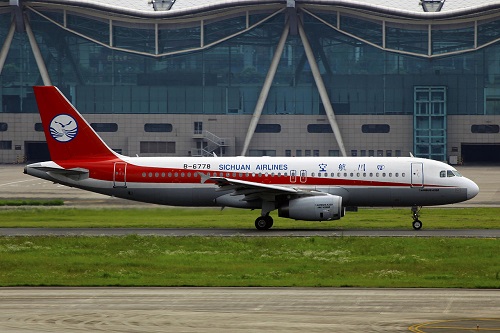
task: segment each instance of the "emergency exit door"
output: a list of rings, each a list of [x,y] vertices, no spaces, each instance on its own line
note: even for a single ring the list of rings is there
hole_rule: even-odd
[[[411,187],[423,187],[424,183],[423,167],[423,163],[419,162],[417,163],[411,163]]]
[[[120,187],[124,188],[127,187],[126,184],[126,171],[127,163],[121,162],[116,162],[114,165],[114,170],[113,179],[114,185],[113,185],[115,188]]]

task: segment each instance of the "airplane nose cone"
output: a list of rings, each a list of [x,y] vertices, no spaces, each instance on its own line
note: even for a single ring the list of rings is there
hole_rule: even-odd
[[[474,198],[479,192],[479,188],[477,184],[475,182],[471,181],[469,181],[469,183],[467,187],[467,200]]]

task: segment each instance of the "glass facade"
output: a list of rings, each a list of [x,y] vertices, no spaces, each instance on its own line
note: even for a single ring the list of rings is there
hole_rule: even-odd
[[[68,12],[65,20],[62,13],[53,11],[29,12],[30,21],[52,82],[69,95],[82,113],[252,114],[286,18],[284,13],[259,13],[252,16],[256,23],[252,29],[247,29],[247,12],[218,20],[189,22],[183,24],[127,23]],[[477,27],[477,44],[493,43],[474,52],[452,54],[475,47],[474,23],[468,23],[432,26],[430,34],[428,25],[392,23],[330,12],[311,14],[304,12],[304,27],[319,65],[336,114],[413,114],[413,86],[438,84],[448,87],[448,114],[500,114],[498,106],[500,79],[500,46],[493,42],[500,37],[496,28],[500,20],[480,21]],[[271,90],[262,114],[325,114],[299,37],[291,35],[287,40]],[[2,73],[2,112],[37,112],[30,86],[43,83],[25,34],[16,33]],[[1,36],[5,38],[10,22],[10,13],[0,15]],[[418,55],[448,55],[437,58],[413,56]],[[59,27],[62,20],[73,33]],[[170,56],[150,56],[172,51]],[[199,48],[205,44],[214,44],[206,48]]]
[[[276,6],[253,7],[210,15],[206,17],[193,15],[177,21],[114,17],[83,10],[40,5],[25,10],[52,83],[60,88],[80,112],[90,114],[178,114],[201,115],[249,115],[253,113],[279,40],[289,15],[284,9]],[[335,114],[340,115],[415,115],[415,87],[446,87],[446,115],[500,115],[500,18],[489,15],[487,19],[475,18],[434,22],[428,20],[400,19],[335,7],[304,5],[297,10],[318,65]],[[299,34],[289,33],[262,115],[325,115],[325,111]],[[0,113],[36,113],[37,109],[31,86],[44,84],[26,33],[16,32],[1,74],[0,98],[2,107]],[[5,41],[11,21],[11,12],[5,9],[0,15],[0,39]],[[308,124],[303,131],[310,133],[333,133],[330,125]],[[280,133],[280,131],[267,129],[263,132]],[[154,150],[148,142],[146,150]]]

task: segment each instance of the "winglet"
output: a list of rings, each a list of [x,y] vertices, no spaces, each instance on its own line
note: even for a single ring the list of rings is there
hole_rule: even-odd
[[[118,157],[102,140],[88,123],[59,90],[56,86],[37,86],[33,87],[41,118],[45,135],[51,158],[54,162],[63,161],[89,159],[114,159]]]

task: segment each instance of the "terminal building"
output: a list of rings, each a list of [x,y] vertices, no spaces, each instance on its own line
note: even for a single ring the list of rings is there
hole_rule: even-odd
[[[55,85],[61,90],[111,148],[124,155],[161,156],[404,156],[412,155],[456,163],[500,163],[500,2],[495,0],[205,0],[2,0],[0,4],[0,163],[17,163],[50,159],[32,88],[36,85]]]

